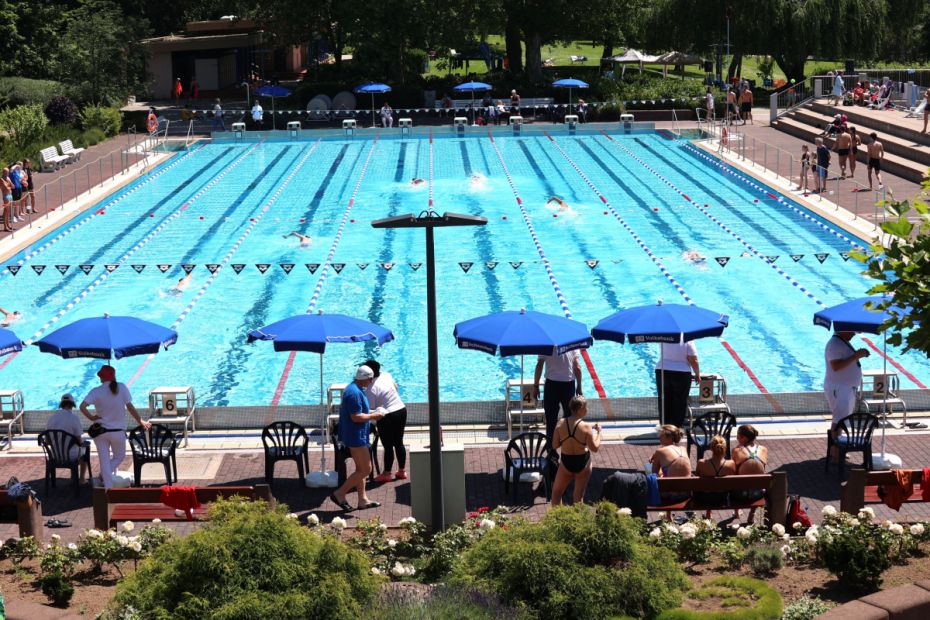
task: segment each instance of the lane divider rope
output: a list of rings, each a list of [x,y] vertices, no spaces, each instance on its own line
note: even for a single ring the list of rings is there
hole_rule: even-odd
[[[330,266],[340,241],[364,178],[379,140],[380,132],[377,132],[368,153],[357,181],[350,196],[347,206],[342,215],[336,234],[330,247],[326,259],[322,265],[320,275],[317,282],[305,313],[312,314],[316,307],[324,284],[328,275]],[[271,403],[271,407],[277,407],[280,401],[296,357],[296,351],[291,351],[289,355],[275,390]],[[273,410],[269,410],[269,416],[273,416]]]
[[[574,161],[548,133],[544,132],[552,144],[599,198],[626,231],[632,236],[634,240],[656,266],[667,280],[690,306],[696,305],[693,300],[665,266],[640,237],[616,210],[607,198],[597,188],[593,183]],[[753,383],[762,394],[769,395],[768,391],[755,374],[723,337],[718,337],[721,343],[737,364],[747,375]],[[770,399],[771,404],[780,408],[780,404]]]
[[[211,274],[169,328],[176,330],[180,325],[190,314],[192,310],[219,276],[223,269],[229,262],[243,243],[261,221],[264,216],[275,203],[285,189],[320,143],[319,138],[301,159],[274,193],[255,215],[251,217],[248,225],[228,251],[219,263],[219,267]],[[139,378],[154,356],[150,353],[127,383],[131,387],[135,381]]]
[[[528,229],[554,291],[565,316],[569,319],[573,318],[564,296],[552,269],[551,265],[542,247],[528,213],[518,192],[501,153],[490,130],[488,136],[499,161],[504,174],[515,198],[522,215],[523,220]],[[586,350],[582,348],[581,353],[600,399],[607,399],[606,393]],[[609,407],[609,403],[605,400],[608,416],[612,418],[612,412]]]
[[[102,211],[116,204],[176,166],[206,145],[201,145],[200,147],[181,156],[156,172],[152,173],[143,180],[102,206],[95,209],[85,217],[82,218],[39,247],[34,249],[17,261],[16,265],[21,266],[94,218],[100,215]],[[11,273],[5,267],[0,273],[0,278]]]
[[[768,260],[762,253],[729,227],[713,215],[698,202],[693,200],[682,191],[634,153],[604,133],[607,138],[628,155],[635,160],[696,208],[709,219],[743,245],[749,252],[783,277],[806,296],[822,308],[827,308],[826,304],[778,265]],[[898,362],[886,354],[867,337],[861,337],[864,342],[921,389],[927,389],[924,384]]]

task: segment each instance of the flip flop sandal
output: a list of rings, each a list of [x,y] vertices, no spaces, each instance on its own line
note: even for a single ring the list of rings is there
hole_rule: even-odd
[[[334,493],[329,494],[329,499],[339,506],[344,512],[350,512],[354,510],[349,503],[345,500],[340,502],[336,497]]]
[[[64,528],[71,527],[71,523],[67,520],[51,519],[46,522],[46,527],[51,528]]]
[[[365,509],[376,508],[381,506],[381,503],[376,501],[371,501],[366,504],[365,505],[360,507],[360,509]]]

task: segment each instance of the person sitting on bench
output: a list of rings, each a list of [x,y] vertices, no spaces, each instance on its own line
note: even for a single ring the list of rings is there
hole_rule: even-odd
[[[709,445],[712,457],[698,460],[696,472],[699,477],[719,478],[737,474],[736,466],[733,460],[726,458],[727,444],[725,439],[721,435],[716,435],[711,440]],[[726,504],[730,495],[726,492],[695,492],[695,501],[707,505],[717,505],[722,506]],[[712,510],[708,509],[704,517],[709,519]]]
[[[739,445],[731,451],[737,475],[758,475],[765,474],[768,458],[768,451],[766,447],[758,445],[754,442],[758,436],[758,432],[752,425],[740,425],[737,431],[737,440]],[[745,503],[754,502],[764,497],[765,493],[761,488],[756,490],[740,491],[731,494],[731,500],[737,503]],[[749,522],[753,521],[756,509],[752,508],[749,515]],[[740,516],[740,511],[736,510],[733,517],[738,520]]]
[[[660,427],[659,434],[659,440],[661,447],[657,449],[649,461],[652,465],[652,472],[660,477],[690,477],[692,473],[691,462],[685,450],[679,444],[683,435],[681,429],[674,425],[666,424]],[[682,502],[690,497],[690,493],[675,492],[677,493],[663,493],[661,497],[663,504]]]

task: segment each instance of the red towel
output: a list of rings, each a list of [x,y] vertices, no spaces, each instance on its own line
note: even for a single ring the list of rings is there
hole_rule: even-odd
[[[168,486],[166,485],[161,487],[161,502],[167,506],[184,511],[188,521],[193,521],[193,510],[202,507],[198,499],[196,493],[196,488],[191,486]]]
[[[913,484],[911,481],[911,470],[905,469],[891,469],[892,473],[895,475],[896,483],[884,485],[884,494],[883,499],[884,503],[896,511],[900,509],[901,505],[910,497],[913,492]]]
[[[930,468],[923,468],[922,473],[921,490],[922,488],[922,502],[930,502]]]

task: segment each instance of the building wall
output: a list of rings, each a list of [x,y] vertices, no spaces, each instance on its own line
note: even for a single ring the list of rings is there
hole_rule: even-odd
[[[166,52],[155,52],[150,55],[149,70],[152,75],[152,84],[151,89],[153,97],[159,99],[169,99],[172,95],[173,78],[172,73],[172,56],[170,51]]]

